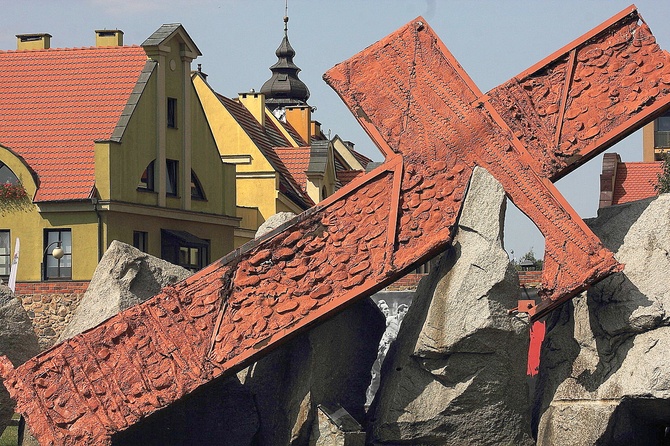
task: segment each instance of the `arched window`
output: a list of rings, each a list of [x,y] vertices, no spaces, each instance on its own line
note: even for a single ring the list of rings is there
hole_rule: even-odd
[[[206,200],[205,194],[201,184],[197,176],[193,170],[191,170],[191,199]]]
[[[0,161],[0,184],[4,184],[8,183],[13,184],[19,184],[19,179],[14,173],[7,165]]]
[[[149,164],[142,174],[138,185],[138,189],[150,191],[154,191],[154,168],[155,160],[149,163]]]
[[[176,160],[166,159],[166,178],[165,182],[167,195],[174,196],[178,195],[178,161]],[[155,191],[155,159],[149,163],[149,164],[141,176],[138,186],[138,190]]]

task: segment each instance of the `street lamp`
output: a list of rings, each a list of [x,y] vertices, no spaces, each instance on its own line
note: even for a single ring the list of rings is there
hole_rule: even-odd
[[[63,241],[56,241],[49,244],[45,249],[43,253],[43,259],[45,260],[43,263],[43,280],[47,280],[47,266],[46,257],[48,250],[54,245],[58,245],[51,251],[51,256],[58,260],[59,260],[63,257],[65,253],[61,246]]]

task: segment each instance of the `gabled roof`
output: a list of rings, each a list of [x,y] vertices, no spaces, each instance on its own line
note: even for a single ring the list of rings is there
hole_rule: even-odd
[[[359,163],[365,168],[367,168],[367,165],[372,162],[372,160],[364,155],[358,152],[352,148],[349,149],[349,150]]]
[[[263,154],[273,168],[279,175],[280,187],[280,191],[296,202],[296,204],[306,209],[316,204],[295,180],[289,171],[275,151],[273,147],[277,146],[284,147],[289,145],[289,142],[275,126],[271,120],[266,120],[266,126],[262,127],[250,112],[239,102],[218,94],[219,100]]]
[[[306,191],[307,180],[308,180],[306,172],[308,170],[310,163],[310,147],[301,147],[297,148],[293,147],[275,147],[274,150],[277,155],[288,170],[291,176],[300,187],[301,189]]]
[[[662,162],[626,162],[624,163],[618,163],[616,172],[612,205],[621,204],[652,197],[658,194],[655,188],[658,183],[658,176],[663,172],[663,166]]]
[[[174,36],[178,35],[184,44],[182,51],[193,59],[202,54],[186,31],[180,23],[173,23],[171,24],[164,24],[143,42],[141,46],[149,51],[154,47],[160,50],[167,50],[167,48],[161,48],[164,42],[171,40]]]
[[[306,170],[307,172],[320,173],[325,173],[328,163],[330,141],[326,140],[317,140],[312,142],[310,150],[309,164]]]
[[[336,172],[337,178],[342,187],[344,186],[359,176],[364,175],[366,171],[360,170],[341,170]]]
[[[147,55],[139,45],[118,47],[105,47],[12,51],[0,52],[0,143],[23,157],[39,177],[40,185],[34,201],[84,200],[92,196],[94,185],[94,140],[110,140],[134,88],[147,62]]]
[[[314,141],[311,147],[275,147],[274,150],[297,183],[305,190],[308,178],[308,172],[321,173],[325,172],[328,160],[328,148],[330,141]],[[366,173],[362,170],[348,170],[341,168],[336,170],[336,177],[340,187],[345,185],[357,177]]]

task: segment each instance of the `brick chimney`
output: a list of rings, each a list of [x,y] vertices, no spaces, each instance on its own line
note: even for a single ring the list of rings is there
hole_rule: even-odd
[[[96,47],[123,46],[123,31],[116,29],[118,30],[96,30]]]
[[[244,93],[239,93],[238,96],[240,102],[254,117],[262,127],[265,127],[265,95],[262,93],[256,92],[252,89],[250,92]]]
[[[308,105],[300,105],[296,106],[290,106],[285,108],[285,116],[286,122],[292,126],[309,146],[311,143],[311,107]]]
[[[321,123],[318,121],[312,120],[311,123],[310,134],[312,138],[316,137],[317,138],[320,136],[321,132]]]
[[[17,50],[33,50],[50,49],[50,41],[51,35],[47,33],[40,33],[38,34],[22,34],[16,35],[17,39]]]

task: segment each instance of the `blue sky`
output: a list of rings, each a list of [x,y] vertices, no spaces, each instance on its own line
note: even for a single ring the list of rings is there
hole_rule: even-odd
[[[630,5],[629,1],[613,0],[335,0],[289,0],[289,38],[297,54],[295,61],[302,70],[300,77],[312,91],[309,103],[317,108],[314,118],[321,122],[323,129],[355,142],[357,149],[374,159],[380,160],[380,156],[367,136],[337,96],[320,78],[325,71],[420,15],[426,19],[483,92],[502,83]],[[47,32],[52,35],[52,47],[78,47],[94,45],[94,29],[123,29],[125,44],[140,44],[163,23],[182,23],[203,54],[194,64],[201,63],[211,85],[222,94],[232,97],[251,88],[258,89],[270,76],[269,66],[276,61],[274,52],[282,39],[284,0],[193,0],[189,1],[121,0],[34,1],[27,2],[5,2],[0,17],[0,49],[16,49],[16,34]],[[601,158],[598,157],[556,184],[566,198],[583,218],[596,216]],[[507,212],[505,246],[518,257],[532,248],[538,256],[543,252],[542,236],[523,215],[513,209]],[[638,0],[636,6],[664,49],[670,49],[670,7],[666,0]],[[611,149],[620,153],[625,161],[641,161],[641,135],[639,131]]]

